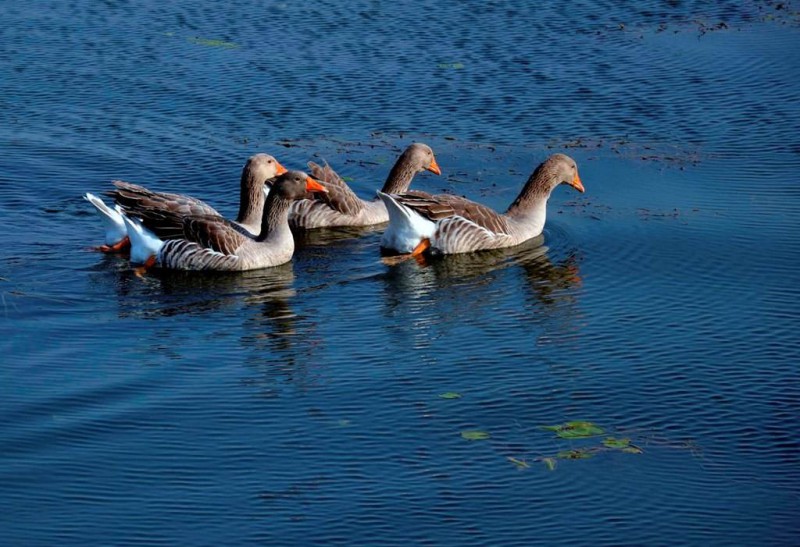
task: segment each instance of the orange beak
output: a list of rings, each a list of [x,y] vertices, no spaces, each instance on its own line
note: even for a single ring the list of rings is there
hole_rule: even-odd
[[[437,163],[435,158],[432,158],[430,165],[426,168],[428,170],[432,172],[437,175],[441,175],[441,171]]]
[[[322,192],[327,193],[328,191],[324,186],[310,177],[306,177],[306,192]]]
[[[584,193],[585,191],[584,187],[581,180],[579,176],[576,171],[573,179],[571,183],[569,183],[569,184],[581,193]]]
[[[275,159],[276,167],[276,176],[281,175],[287,172],[287,170],[281,163],[276,160]]]

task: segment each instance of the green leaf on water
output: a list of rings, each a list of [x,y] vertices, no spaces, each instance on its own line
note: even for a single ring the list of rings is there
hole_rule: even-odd
[[[340,427],[348,427],[351,425],[351,421],[347,419],[340,419],[337,421],[337,425]]]
[[[458,399],[462,397],[463,396],[459,393],[455,392],[447,392],[440,394],[439,397],[445,399]]]
[[[459,62],[454,62],[452,63],[440,63],[436,66],[441,69],[452,69],[459,70],[464,68],[464,64]]]
[[[549,471],[553,471],[556,469],[557,465],[557,461],[555,458],[549,457],[545,457],[540,460],[547,466],[547,467]]]
[[[608,437],[603,440],[603,445],[608,448],[617,449],[622,449],[626,448],[630,446],[630,438],[622,438],[618,439],[613,437]]]
[[[514,464],[519,468],[529,468],[530,466],[526,461],[517,459],[517,458],[512,457],[508,457],[507,460]]]
[[[544,429],[556,432],[557,436],[561,438],[570,439],[583,438],[595,436],[603,434],[604,430],[591,422],[585,421],[572,421],[564,424],[549,426],[540,426]]]
[[[579,459],[588,459],[594,456],[594,454],[592,451],[585,449],[574,449],[560,452],[555,456],[560,459],[568,459],[572,460]]]
[[[461,432],[461,437],[469,441],[485,440],[490,438],[490,434],[488,432],[477,430],[466,430]]]
[[[191,43],[204,46],[211,47],[218,47],[228,49],[238,48],[239,46],[234,43],[221,40],[213,39],[208,39],[197,37],[190,37],[186,39]]]
[[[604,438],[603,445],[608,448],[620,450],[627,453],[638,454],[644,453],[642,449],[632,444],[631,443],[629,438],[622,438],[618,439],[613,437]]]
[[[346,176],[341,177],[345,182],[350,183],[354,182],[354,180],[352,177]]]

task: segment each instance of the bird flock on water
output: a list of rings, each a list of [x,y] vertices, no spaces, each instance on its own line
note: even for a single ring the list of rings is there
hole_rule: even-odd
[[[394,261],[427,255],[464,253],[515,246],[541,234],[545,225],[547,200],[559,184],[567,184],[582,193],[584,189],[575,160],[558,152],[545,159],[530,175],[514,202],[502,213],[467,198],[450,194],[434,194],[409,188],[416,174],[426,170],[440,176],[441,170],[431,148],[423,143],[413,143],[397,158],[382,187],[372,199],[360,198],[330,166],[308,162],[308,171],[288,170],[271,155],[260,153],[247,159],[241,174],[239,211],[235,219],[226,218],[200,199],[178,193],[157,192],[129,182],[115,181],[107,196],[114,200],[111,207],[96,195],[87,192],[84,196],[96,209],[105,224],[105,241],[97,249],[106,252],[129,252],[130,259],[140,272],[152,268],[216,271],[241,271],[278,266],[291,260],[295,249],[293,230],[365,226],[386,224],[381,239],[382,252],[396,255]]]

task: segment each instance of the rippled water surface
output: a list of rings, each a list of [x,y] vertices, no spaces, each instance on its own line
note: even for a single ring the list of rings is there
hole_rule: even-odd
[[[0,545],[597,544],[791,545],[800,539],[798,269],[800,138],[800,14],[790,2],[415,2],[2,2],[0,77],[0,349]],[[544,238],[511,250],[388,266],[379,257],[380,229],[299,234],[294,262],[274,269],[233,275],[134,274],[126,258],[95,253],[103,231],[82,192],[102,193],[115,177],[201,197],[225,213],[235,214],[239,171],[249,154],[268,151],[290,168],[325,158],[365,197],[379,187],[399,152],[413,140],[432,145],[444,175],[420,174],[413,187],[464,194],[501,210],[512,201],[530,171],[552,151],[575,157],[588,192],[580,196],[565,185],[553,193]],[[590,439],[564,439],[541,426],[588,420],[605,431]],[[628,452],[602,444],[610,437],[631,439]]]

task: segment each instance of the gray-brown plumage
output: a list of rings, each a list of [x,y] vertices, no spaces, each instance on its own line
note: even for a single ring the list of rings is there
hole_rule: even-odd
[[[379,193],[389,212],[390,222],[382,238],[382,247],[402,253],[420,250],[419,244],[426,239],[432,252],[444,254],[461,253],[516,245],[541,234],[546,218],[546,206],[548,198],[555,187],[563,183],[571,185],[580,192],[584,191],[574,159],[562,154],[554,154],[536,168],[516,199],[503,215],[485,206],[462,197],[444,194],[433,195],[417,192],[394,194]]]
[[[183,230],[181,219],[188,216],[206,216],[223,218],[216,210],[202,201],[193,197],[181,194],[152,191],[142,186],[122,181],[114,181],[115,190],[108,193],[122,208],[126,215],[140,219],[145,227],[162,239],[173,239],[182,237]],[[248,159],[242,170],[240,181],[240,205],[238,214],[234,222],[247,233],[258,235],[261,224],[261,217],[266,199],[265,188],[265,181],[287,171],[275,158],[267,154],[256,154]]]
[[[275,178],[265,203],[258,237],[243,233],[235,223],[214,215],[187,216],[180,218],[182,237],[161,243],[151,251],[143,253],[135,247],[147,238],[131,237],[132,248],[131,255],[139,257],[155,256],[155,263],[164,268],[190,270],[239,271],[276,266],[289,261],[294,253],[294,239],[288,224],[289,207],[293,201],[304,197],[307,192],[324,192],[326,188],[302,172],[289,171]],[[136,225],[128,221],[129,231]]]
[[[293,204],[290,216],[290,224],[294,227],[307,229],[325,227],[348,226],[368,226],[388,221],[388,214],[382,202],[376,198],[371,200],[364,200],[358,197],[341,177],[327,164],[321,166],[313,162],[308,163],[312,177],[323,182],[329,190],[327,194],[314,196],[308,199],[301,200]],[[437,174],[441,173],[431,148],[421,143],[414,143],[403,152],[394,165],[381,190],[388,193],[397,193],[407,191],[415,175],[425,169]]]

